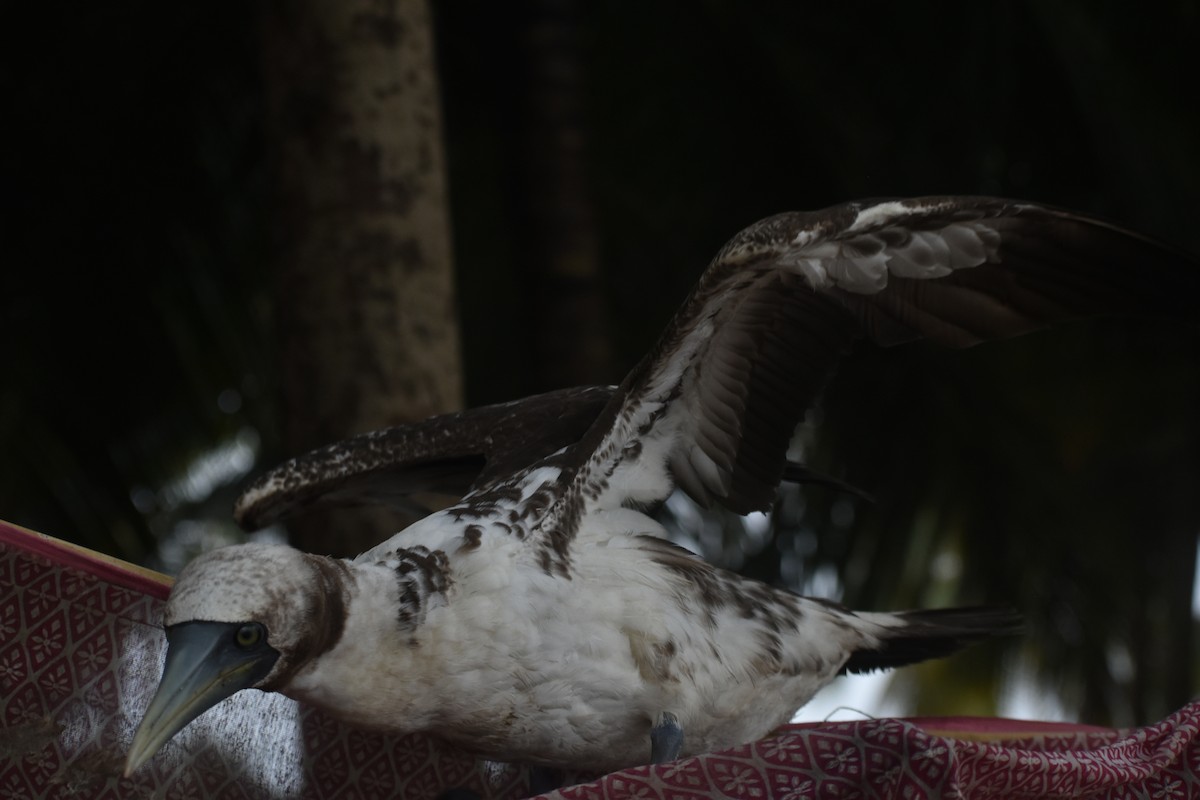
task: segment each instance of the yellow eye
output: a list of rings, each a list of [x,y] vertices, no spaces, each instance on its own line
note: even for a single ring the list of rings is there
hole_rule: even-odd
[[[260,625],[256,624],[248,624],[239,627],[235,635],[235,639],[238,646],[244,648],[248,648],[258,644],[262,637],[262,629]]]

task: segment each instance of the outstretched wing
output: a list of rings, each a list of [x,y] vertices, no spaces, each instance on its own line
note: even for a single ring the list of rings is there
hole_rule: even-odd
[[[865,337],[885,346],[923,337],[954,348],[1021,334],[1059,320],[1110,313],[1149,314],[1194,318],[1194,305],[1200,293],[1200,269],[1196,258],[1096,219],[1039,205],[979,197],[931,197],[848,203],[817,212],[780,214],[745,228],[720,251],[652,351],[626,378],[611,402],[580,443],[567,501],[556,505],[542,522],[542,531],[571,529],[582,512],[656,501],[675,484],[702,502],[718,502],[741,514],[768,506],[782,475],[789,438],[836,362],[857,338]]]
[[[432,417],[423,421],[369,432],[317,449],[287,461],[258,477],[235,501],[234,518],[243,529],[251,532],[310,507],[385,505],[426,515],[428,509],[414,507],[413,495],[431,493],[460,497],[496,478],[507,477],[576,442],[588,430],[615,392],[616,386],[592,386],[562,390],[510,402]],[[783,481],[823,486],[871,500],[861,489],[789,460],[784,471]]]
[[[431,492],[462,497],[474,486],[519,470],[575,442],[591,426],[614,392],[613,387],[593,386],[556,391],[511,402],[431,417],[422,421],[363,434],[296,457],[260,476],[235,502],[234,516],[241,528],[253,531],[308,506],[384,504],[407,508],[414,493]]]

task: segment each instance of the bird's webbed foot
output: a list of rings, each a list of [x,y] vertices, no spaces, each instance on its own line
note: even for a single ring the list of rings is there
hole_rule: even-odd
[[[651,764],[660,764],[676,760],[679,756],[684,740],[683,731],[674,713],[664,711],[658,715],[650,732],[651,748]]]

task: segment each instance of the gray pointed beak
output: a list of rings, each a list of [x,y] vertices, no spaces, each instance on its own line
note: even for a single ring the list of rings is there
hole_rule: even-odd
[[[239,644],[239,631],[249,626],[243,623],[189,622],[169,627],[166,632],[168,648],[162,679],[132,742],[127,758],[124,775],[128,776],[149,759],[170,739],[197,716],[236,692],[255,685],[269,674],[280,653],[267,645],[265,632],[260,625],[258,641],[251,645]]]

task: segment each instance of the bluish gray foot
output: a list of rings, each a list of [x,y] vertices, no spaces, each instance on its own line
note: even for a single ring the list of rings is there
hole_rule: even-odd
[[[651,746],[651,764],[660,764],[676,760],[679,756],[684,740],[683,732],[676,716],[669,712],[661,712],[657,718],[650,732]]]

